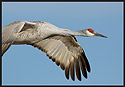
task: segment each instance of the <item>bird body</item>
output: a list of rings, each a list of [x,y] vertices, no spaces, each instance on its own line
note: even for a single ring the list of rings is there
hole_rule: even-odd
[[[65,29],[59,28],[47,22],[40,21],[36,21],[35,23],[34,21],[32,26],[32,22],[26,22],[26,24],[25,24],[23,29],[19,32],[13,44],[24,44],[25,42],[28,43],[26,42],[33,43],[37,42],[47,37],[54,35],[59,35],[70,36],[68,35],[73,34],[73,32],[69,30]],[[18,22],[16,23],[20,22],[24,22],[22,21],[17,21],[14,23]]]
[[[41,50],[46,53],[48,57],[59,66],[60,64],[61,69],[64,70],[65,70],[65,75],[68,80],[69,78],[69,72],[70,70],[70,75],[73,81],[75,80],[75,70],[76,72],[77,79],[81,81],[81,70],[84,77],[87,78],[87,71],[90,72],[90,66],[85,54],[85,53],[80,45],[77,41],[75,37],[75,36],[79,36],[92,37],[97,36],[106,37],[106,36],[99,34],[95,32],[91,29],[86,29],[78,31],[71,31],[67,29],[59,28],[54,25],[47,22],[41,21],[27,22],[29,21],[17,21],[15,22],[10,24],[2,28],[2,55],[4,54],[11,45],[20,44],[24,44],[31,45],[38,48],[40,50]]]

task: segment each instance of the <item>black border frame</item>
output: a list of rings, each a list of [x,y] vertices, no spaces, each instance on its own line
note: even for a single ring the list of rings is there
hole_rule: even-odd
[[[72,1],[66,0],[62,1],[50,0],[40,0],[42,1],[38,0],[33,0],[35,1],[31,0],[17,0],[19,1],[13,0],[2,0],[0,4],[1,10],[1,21],[0,26],[1,24],[1,30],[2,28],[2,2],[123,2],[124,4],[123,9],[123,13],[124,11],[125,5],[124,0],[99,0],[101,1],[95,0],[97,1],[93,0],[88,0],[80,1],[82,0]],[[1,67],[0,65],[1,70],[0,68],[1,72],[0,75],[1,73],[0,77],[1,75],[0,84],[1,87],[4,86],[51,86],[49,85],[2,85],[2,55],[1,57],[1,62],[0,60],[1,65],[0,63]],[[119,85],[104,85],[107,86],[111,86],[120,87],[118,86],[123,87],[125,87],[125,84],[124,77],[123,78],[123,82],[124,84],[122,85],[117,86]],[[2,33],[0,29],[0,41],[1,39],[0,43],[1,41],[0,46],[1,44],[0,48],[1,48],[0,54],[2,50]],[[123,76],[124,76],[124,57],[123,59]],[[123,14],[123,24],[124,24],[124,12]],[[123,58],[124,56],[124,49],[123,50]],[[61,86],[59,85],[51,85],[54,86]],[[99,85],[92,85],[95,86],[99,86]],[[124,37],[123,39],[123,44],[124,42]],[[124,30],[123,31],[123,36],[124,34]],[[123,25],[123,29],[124,29],[124,25]],[[71,85],[69,86],[73,86],[75,85]],[[100,86],[104,86],[103,87],[105,86],[101,85]],[[86,87],[88,86],[83,86]],[[124,48],[124,44],[123,47]],[[66,86],[65,84],[64,86]],[[77,87],[79,87],[78,85]]]

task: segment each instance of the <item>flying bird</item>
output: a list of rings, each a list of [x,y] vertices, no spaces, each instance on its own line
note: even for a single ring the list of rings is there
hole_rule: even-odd
[[[77,31],[70,31],[70,30],[57,27],[54,25],[47,22],[41,21],[34,21],[30,22],[26,21],[17,21],[3,27],[2,30],[2,55],[6,52],[11,45],[20,45],[24,44],[31,45],[46,53],[46,54],[52,61],[56,63],[56,65],[61,67],[62,70],[65,70],[65,75],[68,80],[69,78],[69,74],[74,82],[75,78],[75,71],[78,80],[81,81],[81,73],[86,79],[87,77],[87,71],[90,72],[90,65],[88,61],[84,51],[80,45],[77,41],[75,37],[76,36],[93,37],[98,36],[102,37],[107,38],[107,37],[101,34],[97,33],[93,30],[89,28],[90,29],[86,29]]]

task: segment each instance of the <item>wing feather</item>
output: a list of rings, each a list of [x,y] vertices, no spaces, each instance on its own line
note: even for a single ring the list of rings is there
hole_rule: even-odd
[[[34,26],[36,26],[36,23],[23,21],[18,21],[14,22],[3,27],[2,30],[2,55],[6,52],[8,48],[12,45],[15,40],[16,39],[19,32],[25,30]]]
[[[75,80],[75,76],[74,67],[74,59],[73,57],[71,62],[70,69],[70,75],[72,80],[74,81]]]
[[[4,54],[11,45],[11,43],[6,43],[8,44],[2,44],[2,56]]]
[[[82,73],[85,78],[87,78],[87,74],[84,62],[82,57],[79,57],[80,66],[81,66]]]
[[[65,75],[68,80],[69,78],[69,70],[70,64],[68,65],[66,65],[65,70]]]
[[[17,34],[15,33],[18,33],[23,27],[25,23],[26,22],[21,21],[17,21],[15,22],[10,24],[2,28],[2,44],[9,43],[10,41],[10,43],[16,39]]]
[[[2,55],[6,52],[16,38],[17,34],[15,33],[17,33],[21,30],[25,23],[22,21],[17,21],[15,22],[10,24],[2,28]]]
[[[79,81],[81,81],[81,76],[79,64],[78,59],[75,59],[75,63],[76,75]]]
[[[90,71],[90,66],[88,61],[82,48],[76,40],[77,39],[73,36],[53,36],[46,38],[43,40],[37,43],[31,44],[32,46],[36,47],[41,50],[45,52],[49,58],[51,58],[53,61],[54,62],[59,66],[60,64],[61,69],[64,70],[65,70],[65,75],[68,80],[69,78],[69,71],[70,73],[71,78],[74,82],[75,78],[75,72],[76,70],[76,75],[79,81],[81,81],[81,76],[80,67],[82,72],[82,73],[85,78],[87,78],[87,72],[86,70]]]
[[[86,68],[87,68],[88,72],[90,72],[90,66],[85,54],[83,52],[82,54],[82,62],[83,60]]]

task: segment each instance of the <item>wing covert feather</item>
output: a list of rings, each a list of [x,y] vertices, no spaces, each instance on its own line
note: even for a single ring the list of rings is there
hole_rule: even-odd
[[[17,34],[23,27],[25,23],[26,22],[21,21],[17,21],[15,22],[10,24],[2,28],[2,44],[10,43],[14,41],[16,38]]]
[[[29,28],[32,28],[33,30],[33,26],[36,26],[36,23],[24,21],[16,21],[12,23],[7,25],[2,28],[2,55],[6,52],[8,48],[12,45],[15,40],[17,36],[20,31],[25,30]]]

